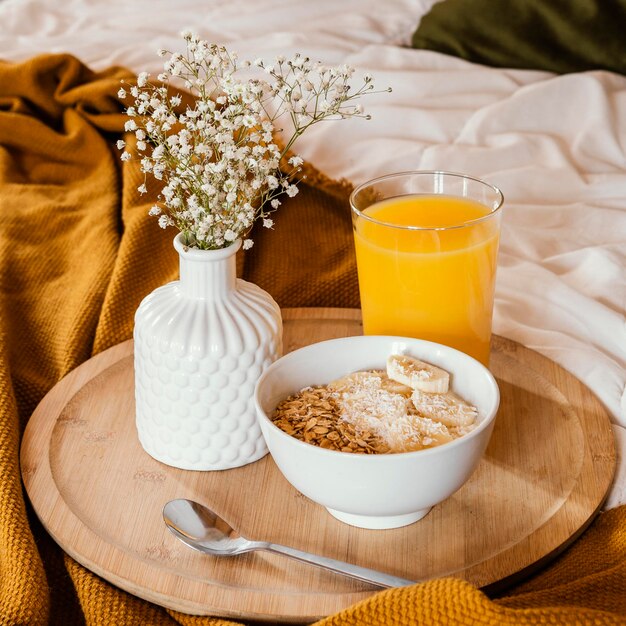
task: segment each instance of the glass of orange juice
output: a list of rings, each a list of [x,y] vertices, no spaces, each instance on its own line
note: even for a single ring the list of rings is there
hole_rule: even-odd
[[[460,174],[436,171],[417,171],[393,174],[372,180],[357,187],[350,197],[364,333],[408,336],[439,342],[467,353],[488,365],[496,268],[503,197],[499,189],[481,180]]]

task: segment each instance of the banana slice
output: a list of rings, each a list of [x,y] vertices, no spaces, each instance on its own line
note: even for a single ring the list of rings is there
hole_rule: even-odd
[[[455,427],[466,427],[474,424],[477,417],[477,409],[452,392],[438,394],[432,393],[425,393],[419,390],[414,390],[411,400],[416,410],[420,416],[426,417],[439,422],[450,428]]]
[[[397,394],[405,397],[406,398],[410,398],[414,389],[404,384],[390,378],[385,374],[381,379],[381,388],[390,393]]]
[[[449,385],[449,373],[442,369],[409,356],[405,355],[390,355],[387,360],[387,373],[390,378],[398,382],[408,386],[415,390],[419,390],[428,393],[444,393],[448,391]]]
[[[414,427],[422,436],[422,445],[425,447],[434,447],[451,441],[455,438],[451,434],[446,426],[442,423],[426,417],[419,417],[415,416],[413,422]]]
[[[379,388],[390,393],[394,393],[409,398],[413,392],[412,388],[389,378],[384,370],[375,370],[371,371],[361,371],[352,373],[331,382],[326,387],[332,391],[341,393],[352,392],[356,389],[368,386],[372,389]]]
[[[331,391],[342,393],[352,392],[357,388],[365,386],[373,388],[380,388],[382,372],[372,371],[358,371],[346,375],[327,384],[327,388]]]

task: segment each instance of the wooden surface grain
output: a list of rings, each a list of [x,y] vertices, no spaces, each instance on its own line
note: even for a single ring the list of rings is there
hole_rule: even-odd
[[[615,452],[608,414],[590,391],[556,364],[508,339],[493,338],[491,367],[501,389],[501,405],[490,445],[476,472],[460,491],[436,507],[422,520],[404,528],[383,531],[359,529],[342,524],[287,483],[269,456],[246,467],[218,472],[190,472],[162,465],[144,452],[137,439],[134,420],[132,341],[125,342],[87,361],[55,386],[37,408],[26,429],[21,450],[22,475],[29,498],[46,529],[70,556],[112,583],[150,601],[188,613],[285,621],[309,621],[346,607],[376,592],[377,588],[271,554],[256,553],[230,558],[209,557],[192,551],[168,534],[160,510],[169,499],[185,497],[206,503],[246,536],[288,545],[416,580],[455,575],[482,587],[495,587],[519,578],[558,553],[590,523],[607,494],[615,467]],[[285,352],[322,339],[361,334],[359,311],[350,309],[284,309]]]

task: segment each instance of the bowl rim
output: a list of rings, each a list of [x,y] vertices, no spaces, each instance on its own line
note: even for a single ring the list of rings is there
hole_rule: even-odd
[[[356,335],[356,336],[336,338],[313,343],[295,350],[284,355],[272,363],[261,375],[257,381],[254,392],[254,401],[257,419],[261,419],[275,432],[286,441],[293,442],[297,447],[301,445],[303,450],[315,451],[323,455],[330,455],[329,458],[350,458],[355,460],[350,462],[363,462],[364,457],[373,460],[367,462],[384,462],[373,459],[405,458],[431,456],[455,448],[476,437],[494,422],[498,412],[500,403],[500,391],[496,379],[487,367],[466,353],[446,345],[417,338],[389,335]],[[486,375],[487,382],[493,393],[493,409],[480,423],[476,428],[450,442],[426,449],[411,451],[380,454],[353,454],[324,448],[296,439],[275,425],[260,404],[259,397],[260,388],[264,382],[285,358],[298,354],[315,346],[334,343],[355,341],[366,341],[374,338],[390,340],[415,342],[432,345],[450,352],[457,353],[470,360]]]

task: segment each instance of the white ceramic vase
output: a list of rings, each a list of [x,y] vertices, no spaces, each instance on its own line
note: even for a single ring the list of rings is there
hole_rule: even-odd
[[[180,279],[158,288],[143,300],[135,314],[134,345],[136,420],[139,439],[146,452],[159,461],[178,468],[194,470],[221,470],[245,465],[264,457],[267,449],[256,419],[253,398],[255,384],[262,371],[282,354],[282,323],[279,307],[270,295],[255,285],[236,278],[235,255],[241,244],[240,240],[225,249],[209,251],[185,248],[180,234],[173,241],[180,258]]]

